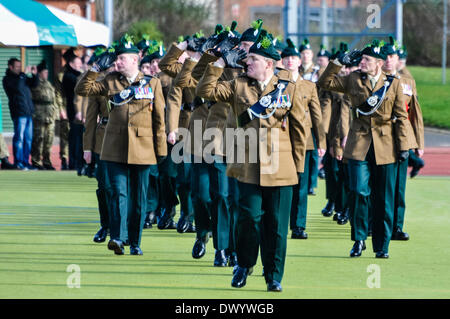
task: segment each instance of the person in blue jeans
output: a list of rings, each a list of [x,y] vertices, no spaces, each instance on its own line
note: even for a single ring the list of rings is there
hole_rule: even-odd
[[[8,62],[8,68],[3,79],[3,86],[9,100],[9,107],[14,126],[13,148],[14,160],[14,165],[19,169],[27,169],[31,168],[29,161],[32,141],[33,129],[32,115],[34,111],[34,106],[32,100],[30,88],[36,87],[39,83],[37,75],[37,70],[36,66],[26,67],[32,74],[31,78],[22,72],[22,66],[21,61],[16,58],[11,58]]]

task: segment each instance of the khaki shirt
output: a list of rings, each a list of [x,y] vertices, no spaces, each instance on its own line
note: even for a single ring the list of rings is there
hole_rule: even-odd
[[[101,155],[101,159],[120,163],[148,165],[157,163],[157,156],[167,156],[167,148],[164,117],[164,97],[162,91],[160,79],[152,78],[150,82],[144,87],[150,87],[154,95],[153,99],[146,98],[140,99],[133,98],[131,101],[123,105],[114,107],[109,114],[109,120],[106,128]],[[130,85],[126,78],[118,72],[112,72],[103,79],[97,82],[98,72],[87,71],[82,77],[75,87],[75,93],[84,96],[103,96],[109,98],[129,87]],[[138,85],[140,80],[145,77],[140,71],[135,80],[134,85]]]
[[[365,160],[369,147],[373,143],[375,152],[376,164],[379,165],[388,164],[396,162],[398,152],[408,150],[407,127],[407,114],[404,105],[404,96],[401,90],[400,82],[396,77],[392,83],[380,108],[374,113],[368,116],[360,115],[353,120],[349,132],[344,154],[345,159],[352,159],[361,161]],[[342,67],[331,62],[318,81],[318,85],[325,89],[343,93],[348,95],[351,100],[351,104],[353,108],[363,104],[372,93],[382,87],[387,76],[383,73],[373,90],[367,75],[358,71],[353,72],[347,76],[341,77],[337,75]]]

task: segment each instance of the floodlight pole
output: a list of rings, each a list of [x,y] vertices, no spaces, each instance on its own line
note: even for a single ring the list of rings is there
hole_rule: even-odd
[[[107,27],[109,28],[110,32],[110,37],[109,42],[111,45],[113,38],[113,17],[114,5],[114,1],[112,0],[105,0],[104,7],[104,20]]]
[[[448,31],[447,26],[447,10],[448,6],[447,4],[447,0],[443,0],[444,9],[443,30],[443,35],[442,56],[442,84],[446,85],[446,68],[447,60],[446,62],[447,54],[447,35]]]
[[[403,44],[403,4],[404,0],[396,0],[396,38],[397,42],[401,45]]]

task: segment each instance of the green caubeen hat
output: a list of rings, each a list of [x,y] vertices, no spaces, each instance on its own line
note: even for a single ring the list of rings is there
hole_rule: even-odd
[[[300,57],[300,52],[290,38],[289,37],[286,41],[287,43],[287,47],[282,51],[281,56],[283,58],[290,56],[296,56]]]
[[[329,58],[331,57],[331,53],[328,51],[326,49],[325,45],[321,44],[320,47],[320,49],[318,53],[317,52],[317,57],[325,57]]]
[[[311,46],[308,39],[309,38],[305,38],[303,42],[301,44],[299,48],[300,54],[303,51],[308,49],[311,50]]]
[[[138,49],[143,51],[147,49],[152,43],[148,34],[143,34],[142,37],[141,41],[139,41],[136,45],[136,46]]]
[[[101,54],[107,51],[107,49],[103,47],[97,47],[90,58],[87,64],[90,65],[91,65],[97,61]]]
[[[385,43],[383,47],[384,52],[387,56],[388,55],[398,54],[398,51],[399,47],[397,41],[391,36],[389,36],[389,43]]]
[[[385,41],[380,41],[377,39],[375,39],[363,49],[361,53],[364,55],[366,55],[370,56],[384,60],[386,60],[387,56],[385,52],[385,50],[383,50],[384,42]]]
[[[408,55],[408,53],[405,46],[403,46],[398,49],[398,54],[400,59],[406,59]]]
[[[126,53],[139,54],[139,49],[135,45],[133,41],[133,37],[127,34],[125,34],[119,41],[119,42],[116,48],[115,47],[117,56],[118,55]]]
[[[277,61],[281,59],[280,55],[279,54],[275,48],[273,44],[273,39],[272,35],[267,32],[267,31],[263,29],[259,31],[259,35],[255,43],[250,47],[249,52],[263,56]]]
[[[251,23],[251,27],[245,31],[244,32],[241,37],[240,41],[244,41],[255,42],[257,41],[259,32],[262,27],[263,21],[262,19],[257,19],[259,20],[254,21]]]
[[[166,52],[164,48],[162,40],[161,42],[157,42],[151,43],[150,47],[147,49],[146,53],[147,53],[141,61],[141,64],[145,63],[149,63],[153,60],[156,59],[160,59],[164,56]]]
[[[283,41],[282,36],[278,36],[274,38],[273,43],[275,48],[278,52],[282,52],[287,46]]]

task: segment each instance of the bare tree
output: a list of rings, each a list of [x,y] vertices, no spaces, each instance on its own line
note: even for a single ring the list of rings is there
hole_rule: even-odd
[[[134,0],[114,0],[114,40],[118,39],[121,35],[128,31],[131,26],[137,22],[150,21],[154,22],[159,30],[164,36],[164,41],[168,43],[175,40],[181,35],[186,35],[193,34],[201,29],[207,33],[212,32],[213,26],[209,25],[209,20],[213,4],[212,0],[142,0],[138,1]],[[99,22],[103,22],[104,18],[103,14],[104,10],[104,0],[97,0],[97,18]]]

